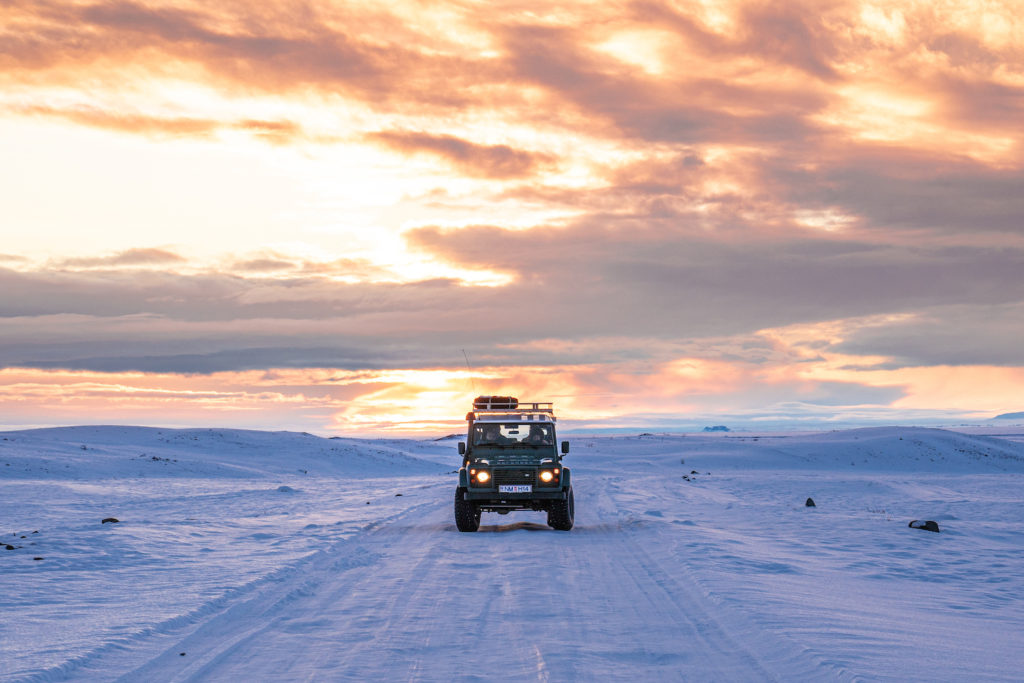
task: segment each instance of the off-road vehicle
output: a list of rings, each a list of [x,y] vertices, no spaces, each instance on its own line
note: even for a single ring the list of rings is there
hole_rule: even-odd
[[[515,397],[482,396],[474,399],[473,408],[466,416],[468,423],[467,441],[458,443],[459,453],[464,456],[454,503],[454,514],[458,531],[470,532],[479,530],[482,511],[506,514],[514,510],[547,511],[547,525],[558,530],[570,530],[574,522],[574,500],[569,469],[562,466],[562,455],[569,453],[569,442],[561,442],[561,452],[556,448],[555,417],[552,402],[521,403]]]

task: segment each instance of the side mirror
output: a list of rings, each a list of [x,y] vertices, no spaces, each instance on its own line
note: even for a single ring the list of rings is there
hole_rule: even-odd
[[[569,442],[567,441],[562,441],[561,444],[561,450],[562,454],[568,454],[569,452]]]
[[[465,455],[466,451],[466,443],[464,442],[459,442],[458,445],[458,451],[460,455]]]

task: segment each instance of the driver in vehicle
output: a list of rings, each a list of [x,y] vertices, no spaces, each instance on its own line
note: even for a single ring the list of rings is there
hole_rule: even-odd
[[[477,441],[477,445],[497,445],[503,443],[504,441],[500,434],[499,428],[495,425],[488,425],[482,429]]]
[[[550,438],[546,430],[542,427],[537,425],[532,425],[526,442],[531,445],[550,445],[551,443]]]

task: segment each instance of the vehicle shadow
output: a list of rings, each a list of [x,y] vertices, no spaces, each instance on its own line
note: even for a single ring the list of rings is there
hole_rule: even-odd
[[[555,530],[545,524],[541,524],[532,522],[518,522],[509,524],[491,525],[481,524],[477,533],[503,533],[521,530],[530,531],[553,531]]]

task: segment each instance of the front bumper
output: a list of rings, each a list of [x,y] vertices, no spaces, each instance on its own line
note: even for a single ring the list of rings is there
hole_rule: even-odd
[[[526,493],[500,493],[493,490],[481,489],[473,490],[467,489],[464,494],[464,499],[468,501],[487,501],[512,504],[532,500],[564,500],[567,496],[567,489],[543,490]]]
[[[469,501],[480,510],[504,513],[511,511],[522,510],[544,511],[551,509],[553,503],[566,500],[568,493],[568,489],[558,489],[560,490],[537,491],[529,493],[498,493],[494,491],[471,491],[465,490],[463,494],[464,500]]]
[[[569,469],[563,467],[558,487],[553,488],[541,487],[535,484],[532,492],[518,493],[499,492],[496,485],[491,487],[469,486],[469,478],[465,468],[460,471],[460,488],[463,492],[464,500],[473,502],[486,509],[544,509],[547,503],[554,501],[561,501],[567,498],[571,483],[571,474]]]

